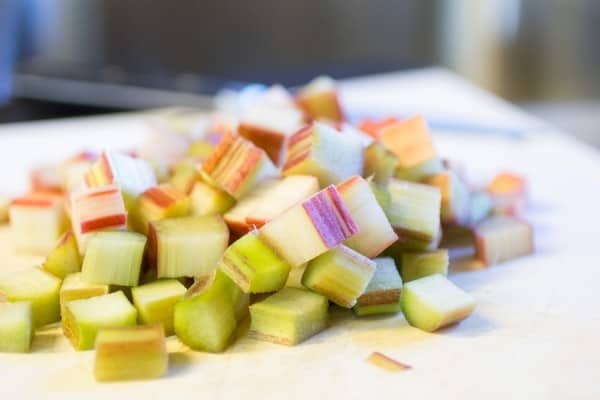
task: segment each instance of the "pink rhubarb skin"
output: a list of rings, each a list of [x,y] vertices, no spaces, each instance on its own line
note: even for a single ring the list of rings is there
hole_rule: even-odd
[[[354,234],[358,232],[358,227],[345,206],[337,190],[334,185],[331,185],[304,202],[302,205],[326,247],[331,248],[341,243]]]
[[[73,196],[72,207],[74,230],[81,234],[108,228],[125,228],[127,221],[127,214],[120,189],[117,185],[111,185],[98,188],[89,189],[84,192],[78,193]],[[107,207],[104,203],[109,203],[112,207]]]

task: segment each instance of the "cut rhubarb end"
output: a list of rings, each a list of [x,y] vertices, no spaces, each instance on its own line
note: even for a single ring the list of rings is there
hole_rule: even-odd
[[[11,234],[17,252],[46,256],[51,252],[60,236],[68,226],[68,221],[64,210],[63,197],[52,193],[38,193],[29,194],[12,200],[9,207]]]
[[[253,190],[224,215],[225,220],[232,231],[238,235],[242,235],[252,230],[254,226],[261,227],[268,222],[272,220],[290,208],[319,191],[318,181],[315,177],[302,175],[295,175],[281,179],[268,181],[258,186]]]
[[[174,334],[173,317],[175,303],[182,298],[186,291],[185,286],[175,279],[165,279],[149,283],[138,287],[132,288],[132,294],[133,302],[138,312],[138,318],[142,324],[161,324],[164,329],[165,335],[169,336]]]
[[[533,228],[527,223],[515,218],[504,216],[492,216],[478,224],[474,229],[476,252],[476,257],[486,265],[491,265],[533,253]]]
[[[370,258],[375,257],[397,240],[398,238],[387,218],[384,211],[380,206],[367,181],[361,177],[355,176],[338,185],[337,189],[352,218],[356,223],[358,232],[345,241],[345,245]]]
[[[197,164],[187,161],[179,164],[175,167],[169,182],[175,189],[185,194],[189,194],[193,188],[195,183],[200,180],[200,174],[198,170]]]
[[[302,127],[303,121],[303,115],[301,111],[295,108],[287,106],[282,107],[278,106],[257,105],[249,110],[242,116],[238,129],[239,135],[249,140],[266,152],[271,160],[276,165],[280,165],[283,160],[283,156],[285,152],[285,143],[287,138]]]
[[[250,232],[232,244],[225,252],[219,264],[221,270],[226,274],[246,293],[257,293],[274,292],[284,287],[290,270],[290,265],[269,247],[259,236],[259,232],[255,230]]]
[[[373,352],[368,358],[367,361],[372,364],[383,369],[387,370],[391,372],[400,372],[407,371],[413,368],[409,365],[405,364],[391,358],[381,353],[377,352]]]
[[[158,278],[176,278],[185,276],[192,277],[208,275],[215,270],[228,244],[229,238],[229,231],[221,216],[216,215],[212,216],[190,217],[167,219],[150,223],[149,246],[149,256],[150,262],[156,265]]]
[[[364,161],[363,176],[368,177],[373,177],[373,180],[378,184],[386,184],[390,179],[394,177],[399,164],[398,159],[395,154],[388,150],[379,142],[374,142],[366,148]]]
[[[144,326],[117,328],[105,328],[98,332],[95,345],[96,353],[94,372],[97,381],[108,381],[153,379],[163,376],[168,367],[168,355],[162,325],[148,325]]]
[[[325,76],[321,76],[316,78],[300,89],[296,97],[296,101],[310,119],[317,119],[322,118],[337,122],[342,122],[344,118],[337,92],[335,81],[329,77]]]
[[[78,247],[81,254],[85,253],[91,233],[103,230],[108,230],[125,229],[127,221],[127,213],[125,207],[125,203],[120,188],[114,185],[104,187],[87,189],[73,194],[71,198],[71,210],[73,231],[76,235]]]
[[[336,304],[346,308],[352,308],[356,303],[358,297],[362,295],[374,274],[376,266],[375,262],[347,247],[341,245],[316,258],[309,263],[301,281],[304,286],[327,297]]]
[[[425,277],[430,275],[439,274],[446,276],[448,275],[449,258],[447,249],[440,249],[436,250],[423,252],[406,252],[402,254],[401,268],[400,269],[401,275],[404,282],[408,282]]]
[[[32,308],[29,302],[0,303],[0,353],[25,353],[30,351],[34,327],[32,315]]]
[[[245,139],[226,134],[202,166],[202,173],[237,200],[264,180],[277,177],[279,173],[264,151]]]
[[[337,190],[334,185],[322,190],[308,199],[288,210],[262,227],[260,231],[261,238],[293,267],[305,263],[341,243],[359,231],[358,227],[343,202]],[[290,235],[291,230],[295,233]]]
[[[468,225],[470,218],[470,194],[467,187],[457,175],[450,171],[445,171],[429,177],[423,182],[439,188],[441,193],[441,222],[445,224]]]
[[[157,185],[157,180],[151,165],[147,161],[115,152],[105,151],[100,158],[92,167],[85,177],[85,181],[89,187],[99,187],[114,184],[118,184],[130,197],[136,197],[149,188]]]
[[[232,341],[238,320],[244,312],[243,305],[247,303],[248,297],[243,295],[240,289],[221,271],[217,270],[210,278],[197,281],[188,291],[182,300],[176,303],[174,313],[174,326],[176,335],[186,345],[195,350],[214,352],[223,352]]]
[[[390,195],[390,203],[386,211],[386,215],[400,238],[394,246],[409,248],[426,248],[437,239],[440,233],[440,220],[441,194],[439,188],[421,184],[396,180],[388,182],[387,189]]]
[[[95,233],[90,239],[87,251],[83,261],[82,272],[82,276],[89,283],[108,284],[126,286],[135,286],[138,284],[143,254],[147,238],[143,235],[132,232],[115,232],[103,232]]]
[[[66,276],[61,286],[59,294],[61,314],[64,324],[64,317],[66,314],[66,306],[70,301],[84,299],[92,297],[104,295],[109,293],[109,285],[103,284],[95,284],[86,282],[82,277],[82,273],[78,272]]]
[[[31,268],[13,274],[0,279],[0,291],[10,302],[27,301],[31,303],[33,319],[33,324],[35,328],[58,321],[60,320],[59,297],[59,292],[61,284],[61,280],[53,275],[39,268]]]
[[[194,185],[190,195],[191,201],[191,213],[195,216],[204,216],[209,215],[224,214],[234,206],[236,202],[234,198],[222,190],[202,182],[196,182]]]
[[[288,144],[288,152],[283,170],[284,175],[312,175],[318,178],[321,187],[338,183],[354,175],[361,175],[363,166],[363,155],[364,151],[362,143],[357,139],[349,135],[342,135],[334,129],[322,123],[316,123],[302,129],[291,137]]]
[[[405,283],[401,296],[402,310],[409,324],[417,328],[428,332],[432,332],[444,327],[461,321],[471,314],[475,306],[475,302],[471,295],[465,292],[439,273]]]
[[[402,285],[402,280],[399,274],[395,263],[392,258],[377,258],[373,260],[376,264],[375,272],[369,283],[354,307],[354,311],[358,316],[379,314],[392,313],[396,313],[400,311],[400,296]]]
[[[104,328],[111,328],[129,326],[135,326],[137,317],[136,310],[129,302],[123,293],[119,291],[109,294],[84,299],[69,301],[66,306],[66,312],[63,321],[63,326],[65,334],[70,340],[73,346],[77,350],[84,350],[93,349],[98,331]]]
[[[48,256],[42,266],[42,268],[63,280],[67,275],[81,271],[82,260],[77,245],[76,239],[72,231],[68,230],[59,240],[57,245]]]
[[[328,302],[326,297],[303,289],[285,288],[279,292],[261,301],[250,306],[251,322],[249,336],[257,339],[285,345],[295,345],[305,340],[323,330],[327,327],[328,319]]]
[[[185,217],[190,213],[191,202],[189,197],[184,193],[167,184],[164,184],[159,186],[148,189],[141,195],[137,202],[137,214],[138,219],[136,228],[142,233],[147,233],[148,226],[148,222],[161,220],[166,218]]]
[[[416,116],[405,120],[390,124],[381,129],[379,133],[379,138],[386,148],[387,148],[398,157],[400,168],[410,168],[432,159],[436,158],[436,153],[426,120],[421,116]]]

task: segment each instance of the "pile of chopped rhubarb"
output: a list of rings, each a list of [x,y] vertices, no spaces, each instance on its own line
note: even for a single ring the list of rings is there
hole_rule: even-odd
[[[293,94],[279,86],[270,87],[235,112],[218,111],[204,121],[182,112],[167,113],[148,125],[148,139],[132,152],[105,151],[79,153],[57,165],[46,165],[31,171],[30,192],[15,198],[0,198],[0,220],[8,221],[17,252],[45,256],[43,264],[0,278],[0,352],[29,352],[36,329],[57,322],[75,350],[95,349],[95,376],[98,381],[157,378],[169,368],[165,338],[173,335],[194,351],[223,352],[239,338],[243,320],[249,319],[248,337],[285,345],[296,345],[328,328],[331,307],[352,308],[355,317],[403,314],[408,324],[430,333],[467,318],[474,311],[475,299],[448,279],[450,261],[448,249],[438,247],[457,233],[470,235],[474,257],[487,266],[530,254],[533,250],[533,228],[520,218],[527,205],[527,185],[523,176],[503,171],[482,187],[467,181],[463,170],[439,156],[426,121],[422,116],[361,121],[354,125],[346,121],[334,80],[319,77]],[[385,359],[385,363],[404,369],[409,367]]]

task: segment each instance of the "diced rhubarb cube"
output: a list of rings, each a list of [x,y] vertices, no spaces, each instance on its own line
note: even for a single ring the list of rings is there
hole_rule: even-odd
[[[87,242],[91,233],[103,230],[107,230],[124,229],[127,225],[127,214],[122,194],[118,185],[109,185],[101,187],[88,189],[72,194],[71,201],[72,227],[76,236],[80,253],[84,254],[87,246]]]
[[[303,116],[300,110],[294,108],[259,105],[247,111],[242,117],[238,129],[239,135],[249,140],[264,150],[275,165],[279,165],[283,162],[283,158],[285,151],[285,143],[287,138],[300,129],[303,123]]]
[[[16,250],[20,252],[46,256],[53,250],[60,235],[68,228],[68,221],[64,209],[63,195],[45,192],[35,192],[12,200],[9,207],[11,231]]]
[[[215,184],[237,199],[242,197],[257,185],[265,180],[277,177],[279,173],[263,149],[256,146],[251,142],[243,138],[227,134],[222,139],[215,149],[202,165],[201,172],[208,182]]]
[[[299,174],[316,176],[322,188],[330,184],[336,184],[354,175],[362,175],[364,149],[362,143],[352,136],[341,134],[334,129],[322,123],[315,123],[300,130],[291,137],[288,143],[288,151],[286,161],[283,168],[283,172],[286,176]]]
[[[376,198],[371,190],[368,182],[360,176],[354,176],[345,181],[337,186],[337,188],[341,197],[358,227],[360,231],[345,241],[347,246],[370,258],[375,257],[397,240],[398,238],[386,216],[385,213],[378,203]]]
[[[259,229],[261,238],[293,267],[297,266],[314,258],[343,242],[350,237],[358,232],[358,227],[335,187],[331,185],[304,201],[292,207]]]
[[[491,265],[515,258],[527,255],[533,253],[533,228],[527,223],[512,217],[504,216],[492,216],[476,225],[474,229],[476,252],[476,257],[486,265]]]
[[[344,116],[341,107],[336,88],[335,81],[328,77],[323,76],[315,79],[305,86],[297,93],[296,100],[299,106],[302,108],[309,118],[314,119],[322,118],[331,120],[336,122],[340,122],[344,120]]]
[[[446,224],[468,225],[470,218],[470,194],[468,188],[455,172],[447,171],[428,177],[424,182],[428,184],[439,188],[441,193],[441,223]]]
[[[136,223],[136,229],[143,233],[147,232],[149,222],[169,218],[188,216],[190,209],[190,198],[184,193],[167,184],[157,186],[147,189],[139,198],[137,204],[136,216],[138,220]]]
[[[114,184],[118,184],[126,196],[135,198],[150,187],[157,185],[156,177],[151,165],[147,161],[111,151],[105,151],[100,158],[92,167],[85,177],[85,181],[89,187],[99,187]]]
[[[265,224],[278,216],[291,207],[319,191],[318,181],[315,177],[306,175],[293,175],[280,179],[267,181],[257,187],[249,193],[224,215],[225,220],[232,231],[238,235],[243,235],[256,227],[260,228]]]

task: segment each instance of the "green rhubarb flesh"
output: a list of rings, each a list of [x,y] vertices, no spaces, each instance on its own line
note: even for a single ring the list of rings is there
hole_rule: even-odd
[[[229,231],[221,216],[213,215],[167,219],[150,223],[150,245],[149,253],[151,262],[156,264],[158,278],[176,278],[185,276],[192,277],[207,275],[214,271],[227,246],[229,238]]]
[[[133,302],[137,310],[139,322],[143,324],[162,324],[166,336],[174,335],[173,318],[175,303],[185,294],[186,290],[185,286],[175,279],[162,279],[138,287],[132,288],[132,294]]]
[[[59,295],[61,311],[61,316],[66,315],[66,306],[70,301],[84,299],[92,297],[104,295],[109,293],[109,285],[103,284],[96,284],[90,283],[84,280],[81,273],[69,274],[64,280],[60,289]]]
[[[406,319],[410,325],[425,331],[432,332],[449,325],[461,321],[470,315],[475,306],[475,302],[471,295],[465,292],[439,273],[405,283],[401,296],[401,306]]]
[[[447,249],[438,249],[433,251],[421,252],[407,252],[402,254],[402,257],[400,271],[403,281],[406,282],[412,281],[423,277],[435,274],[439,274],[447,276],[448,272],[449,258]]]
[[[4,295],[8,301],[14,302],[21,301],[29,301],[31,304],[34,328],[40,327],[44,325],[60,321],[59,293],[61,285],[61,280],[53,275],[39,268],[30,268],[25,270],[17,272],[0,279],[0,294]]]
[[[27,302],[4,303],[0,302],[0,352],[5,352],[22,353],[30,351],[33,332],[33,323],[31,303]]]
[[[238,320],[245,311],[239,305],[246,298],[238,287],[221,271],[217,270],[212,276],[200,279],[192,286],[181,300],[176,303],[174,311],[174,323],[175,333],[181,341],[192,349],[211,352],[223,352],[231,342],[236,328]]]
[[[440,172],[444,170],[443,164],[440,158],[436,157],[430,160],[425,161],[415,166],[406,168],[399,167],[396,171],[396,178],[403,180],[416,182],[420,182],[425,178]]]
[[[290,265],[283,259],[261,239],[257,230],[253,230],[232,244],[225,252],[219,264],[222,271],[226,274],[246,293],[258,293],[273,292],[280,289],[285,285],[290,269]]]
[[[401,181],[393,179],[388,183],[387,188],[391,198],[390,204],[385,210],[388,218],[399,238],[395,245],[408,249],[423,250],[429,247],[438,238],[440,231],[441,194],[439,188],[421,184]]]
[[[374,142],[365,149],[365,154],[363,176],[366,177],[372,177],[374,182],[378,184],[385,184],[390,178],[394,177],[399,161],[395,154],[386,149],[380,142]]]
[[[94,374],[97,381],[114,381],[151,379],[161,377],[166,372],[168,365],[168,355],[162,326],[158,325],[115,328],[102,328],[97,335],[95,345],[95,357]]]
[[[323,330],[327,327],[328,319],[328,302],[326,297],[319,294],[302,289],[287,287],[262,301],[250,306],[251,323],[249,332],[250,336],[258,339],[286,345],[295,345],[305,340]]]
[[[343,307],[350,308],[354,306],[358,298],[364,291],[375,272],[375,262],[365,257],[359,253],[345,246],[341,245],[310,261],[301,281],[304,286],[327,297],[335,303]]]
[[[237,201],[233,197],[226,192],[203,182],[198,181],[194,185],[193,189],[190,195],[192,214],[196,216],[203,216],[208,215],[223,214],[233,207]]]
[[[403,283],[393,259],[385,257],[386,258],[378,258],[374,259],[376,266],[375,274],[373,276],[363,294],[358,298],[357,303],[354,307],[354,312],[359,316],[381,314],[392,313],[396,313],[400,311],[400,295]]]
[[[137,313],[135,308],[127,299],[123,292],[119,291],[114,293],[78,300],[69,301],[66,306],[66,311],[63,322],[63,326],[65,334],[70,340],[73,346],[77,350],[84,350],[93,349],[98,331],[103,328],[108,328],[130,326],[136,326]]]
[[[69,230],[59,239],[57,247],[49,254],[42,266],[42,268],[63,280],[67,275],[81,271],[82,261],[77,245],[75,235]]]
[[[146,240],[146,236],[133,232],[110,231],[95,233],[90,239],[83,263],[82,272],[84,280],[91,283],[119,285],[124,286],[135,286],[138,284]]]

